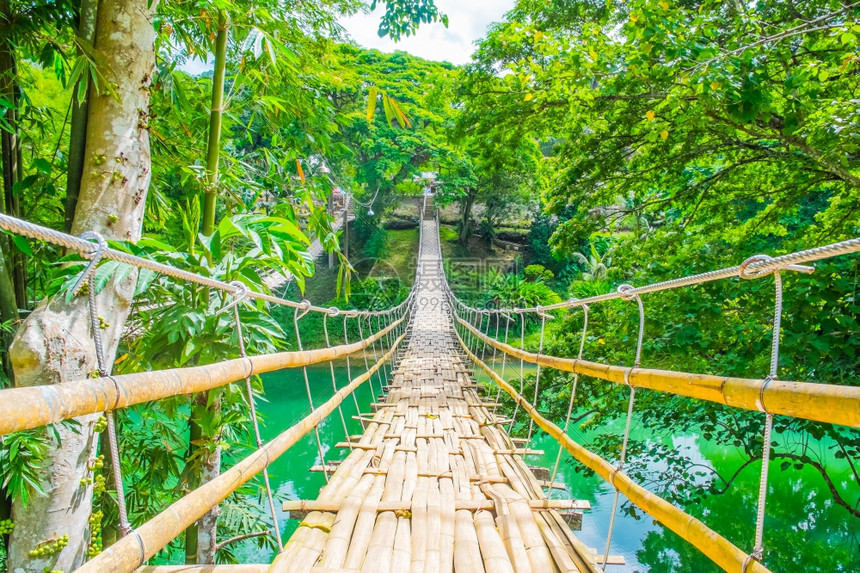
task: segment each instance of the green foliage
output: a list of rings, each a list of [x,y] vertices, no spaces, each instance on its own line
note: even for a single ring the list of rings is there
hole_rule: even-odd
[[[554,273],[541,265],[537,264],[532,264],[525,267],[524,274],[526,278],[534,282],[552,280],[554,277]]]
[[[384,4],[386,9],[380,23],[378,33],[380,37],[388,36],[397,42],[401,37],[413,35],[422,23],[441,22],[447,29],[448,23],[448,17],[443,13],[439,12],[433,0],[372,0],[370,7],[372,11],[376,8],[378,3]]]
[[[43,486],[40,482],[39,471],[44,465],[44,460],[50,444],[50,439],[43,430],[30,430],[18,432],[0,437],[0,486],[8,492],[9,497],[19,499],[26,506],[33,495],[45,495]]]

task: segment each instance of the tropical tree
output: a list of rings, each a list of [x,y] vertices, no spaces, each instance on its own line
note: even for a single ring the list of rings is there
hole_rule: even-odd
[[[142,216],[150,178],[149,134],[146,128],[146,112],[149,108],[149,87],[154,67],[154,32],[150,23],[157,3],[131,0],[109,3],[100,9],[95,41],[107,69],[124,71],[112,78],[114,94],[104,90],[90,99],[84,173],[71,232],[97,231],[109,238],[134,242],[140,238]],[[97,415],[78,418],[79,427],[58,426],[38,474],[47,495],[13,501],[13,516],[17,525],[11,536],[9,560],[15,570],[41,571],[45,568],[71,570],[81,564],[86,552],[88,536],[79,534],[88,530],[93,488],[83,486],[96,445],[92,430]],[[84,379],[97,369],[86,296],[67,301],[61,296],[41,302],[20,327],[9,350],[17,387]],[[112,361],[131,303],[135,280],[133,272],[125,280],[109,282],[96,296],[100,315],[105,319],[102,335],[105,356]],[[70,543],[57,552],[34,559],[28,555],[32,549],[52,536],[70,534]]]

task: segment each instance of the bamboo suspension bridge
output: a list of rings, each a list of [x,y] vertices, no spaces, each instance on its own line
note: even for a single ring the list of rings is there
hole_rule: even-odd
[[[636,288],[624,284],[615,292],[533,309],[475,309],[458,300],[446,283],[440,248],[437,215],[425,201],[422,214],[419,264],[413,289],[403,303],[386,311],[360,311],[325,308],[255,292],[238,283],[224,283],[111,249],[99,236],[72,237],[0,214],[0,229],[58,244],[91,260],[79,283],[90,281],[100,259],[112,259],[222,291],[236,322],[239,358],[203,366],[113,376],[101,356],[99,377],[57,384],[0,390],[0,435],[100,412],[108,413],[152,400],[197,393],[244,380],[259,449],[143,523],[129,523],[120,463],[113,463],[122,538],[77,569],[82,572],[128,571],[167,572],[404,572],[537,573],[602,570],[624,560],[611,554],[614,519],[620,494],[728,571],[764,571],[762,538],[768,477],[767,448],[762,468],[755,537],[742,549],[714,531],[711,527],[643,488],[623,472],[637,388],[646,388],[759,412],[765,417],[764,443],[769,443],[774,414],[860,428],[860,388],[777,379],[783,272],[811,272],[808,262],[860,251],[859,239],[779,257],[757,256],[731,268]],[[646,312],[643,294],[731,278],[756,279],[769,276],[775,280],[775,298],[771,370],[756,380],[643,368],[641,354]],[[326,482],[317,499],[287,501],[283,508],[301,523],[289,540],[281,540],[279,517],[270,488],[267,499],[279,550],[272,564],[148,566],[146,562],[243,484],[262,472],[268,490],[267,466],[310,433],[314,433]],[[347,372],[356,353],[375,358],[362,374],[338,388],[332,365],[332,397],[317,405],[308,387],[311,414],[267,443],[261,443],[249,378],[257,374],[346,359]],[[580,374],[629,388],[628,412],[619,459],[611,463],[586,449],[567,434]],[[571,529],[589,504],[583,500],[552,499],[555,476],[563,451],[607,481],[615,491],[615,505],[604,548],[587,548]],[[618,298],[636,305],[640,318],[634,363],[626,365],[599,364],[582,359],[590,306]],[[254,299],[292,307],[299,348],[289,352],[246,357],[237,306]],[[544,417],[535,405],[542,367],[575,373],[566,420],[561,427]],[[577,359],[543,355],[545,320],[565,311],[585,314]],[[350,437],[340,404],[367,382],[375,393],[374,379],[381,394],[369,413],[358,416],[364,433]],[[306,350],[301,347],[300,320],[310,312],[323,316],[327,344],[330,330],[343,327],[344,344]],[[350,451],[343,461],[328,460],[317,429],[321,422],[337,411],[347,437],[339,446]],[[531,468],[525,461],[538,428],[559,442],[558,456],[554,468]],[[539,352],[529,352],[509,338],[510,328],[530,313],[542,326]],[[536,364],[535,395],[528,397],[505,378],[505,365]],[[511,423],[497,408],[503,391],[517,404],[512,416],[529,415],[528,439],[514,439],[508,433]],[[115,462],[119,460],[113,417],[108,415],[108,437]],[[367,329],[359,340],[347,340],[349,320]],[[483,370],[495,385],[488,390],[476,382],[476,372]],[[95,323],[97,299],[92,287],[88,304]],[[93,324],[93,343],[99,355],[98,327]]]

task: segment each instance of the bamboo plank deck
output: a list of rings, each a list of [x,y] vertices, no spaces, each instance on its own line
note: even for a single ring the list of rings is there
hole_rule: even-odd
[[[425,219],[419,264],[423,266],[416,313],[409,328],[406,346],[387,386],[387,394],[372,417],[363,414],[364,433],[340,445],[353,448],[344,461],[326,468],[335,472],[316,500],[285,503],[285,510],[302,511],[303,521],[268,570],[296,573],[347,571],[381,573],[419,572],[424,573],[541,573],[598,570],[596,554],[577,539],[557,509],[588,507],[584,503],[547,501],[542,486],[549,485],[537,479],[521,456],[531,452],[512,440],[505,432],[491,405],[483,401],[453,332],[453,320],[445,307],[438,265],[438,236],[435,221]]]

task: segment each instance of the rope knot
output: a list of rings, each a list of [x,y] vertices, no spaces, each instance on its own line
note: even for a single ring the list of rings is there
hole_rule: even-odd
[[[97,240],[97,247],[91,252],[86,255],[91,259],[84,271],[72,288],[71,292],[73,296],[76,296],[84,284],[91,276],[107,249],[107,243],[105,239],[100,233],[93,231],[87,231],[78,236],[79,238],[89,240]]]
[[[777,378],[773,375],[768,375],[764,380],[760,388],[759,397],[759,404],[761,409],[764,413],[769,414],[764,402],[764,394],[769,384]]]
[[[217,312],[215,314],[216,316],[224,313],[236,306],[248,298],[250,291],[249,287],[243,283],[236,280],[229,283],[230,286],[234,288],[234,292],[230,293],[234,300],[223,307]]]
[[[760,562],[763,558],[763,550],[764,550],[762,546],[756,546],[750,554],[746,558],[742,566],[741,573],[745,573],[748,567],[753,560]]]
[[[634,291],[635,290],[633,286],[625,283],[618,286],[617,291],[623,300],[634,300],[637,296]]]
[[[310,310],[312,305],[310,301],[304,298],[299,304],[300,306],[295,307],[294,322],[298,321],[306,315],[307,315]],[[303,309],[300,315],[299,313],[299,309]]]
[[[340,315],[340,309],[336,307],[333,306],[329,308],[329,310],[328,315],[332,317],[336,317]]]
[[[758,254],[750,257],[743,261],[738,268],[738,275],[741,279],[750,280],[759,278],[773,273],[776,269],[764,271],[747,271],[747,267],[753,264],[758,263],[770,262],[774,260],[773,257],[763,254]]]

